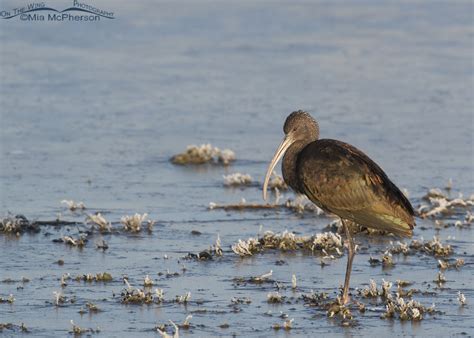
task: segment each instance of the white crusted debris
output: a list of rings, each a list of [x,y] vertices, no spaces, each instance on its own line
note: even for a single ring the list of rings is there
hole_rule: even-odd
[[[223,176],[224,180],[224,185],[227,186],[235,186],[248,185],[252,183],[252,178],[249,174],[235,173],[233,174],[225,175]]]
[[[142,215],[141,215],[137,213],[133,216],[130,216],[126,215],[121,218],[121,222],[124,226],[125,231],[135,232],[139,232],[141,230],[141,226],[145,221],[148,216],[147,212]]]
[[[94,215],[88,215],[88,218],[86,222],[90,222],[97,226],[101,232],[110,232],[111,228],[111,223],[106,220],[101,214],[102,213],[98,213]]]
[[[82,210],[86,209],[85,203],[81,202],[76,203],[75,201],[71,200],[63,200],[59,203],[64,204],[66,204],[70,211]]]

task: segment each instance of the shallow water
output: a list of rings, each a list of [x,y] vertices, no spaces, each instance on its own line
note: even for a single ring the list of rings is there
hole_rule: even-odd
[[[345,256],[322,268],[317,257],[300,253],[266,252],[244,260],[231,253],[230,244],[257,234],[259,229],[310,234],[321,231],[332,219],[311,214],[297,215],[284,210],[242,212],[207,209],[209,202],[238,203],[242,197],[251,202],[261,202],[261,188],[224,188],[222,175],[235,172],[248,173],[261,183],[268,163],[281,138],[284,117],[295,109],[307,109],[319,120],[322,137],[340,139],[357,146],[379,163],[400,187],[408,189],[412,203],[417,207],[428,188],[444,186],[450,177],[454,182],[453,197],[462,192],[466,197],[474,193],[473,102],[473,34],[471,2],[436,4],[419,2],[383,3],[378,1],[319,3],[295,2],[273,6],[248,2],[226,5],[210,2],[180,4],[145,2],[139,3],[95,1],[97,7],[115,10],[117,19],[92,23],[61,23],[0,20],[0,123],[0,213],[24,214],[29,220],[54,220],[60,212],[61,219],[83,221],[85,214],[72,214],[59,202],[65,198],[85,202],[89,214],[100,210],[118,229],[122,215],[147,212],[157,223],[152,233],[93,235],[82,250],[51,241],[65,234],[76,235],[81,226],[43,227],[39,234],[25,234],[20,237],[0,235],[2,252],[0,280],[30,278],[21,290],[18,283],[0,283],[0,296],[15,295],[14,304],[0,304],[0,323],[24,323],[34,336],[60,335],[71,331],[70,319],[85,329],[100,327],[104,336],[158,336],[153,327],[171,320],[181,323],[188,313],[193,315],[190,330],[180,330],[180,335],[306,336],[317,333],[327,336],[473,335],[473,238],[471,228],[435,230],[433,220],[419,220],[413,237],[429,239],[436,233],[454,248],[453,257],[466,259],[463,269],[446,271],[447,284],[435,296],[415,295],[425,306],[434,303],[441,312],[416,323],[378,319],[384,308],[374,305],[364,314],[353,311],[357,325],[346,329],[320,309],[305,306],[301,300],[277,305],[266,303],[267,292],[276,290],[273,284],[234,286],[233,278],[255,276],[273,270],[273,279],[289,286],[293,272],[299,281],[295,294],[289,287],[281,292],[289,298],[313,290],[335,296],[345,270]],[[368,265],[370,255],[379,257],[392,239],[358,236],[357,243],[369,248],[356,256],[351,287],[364,288],[372,277],[375,281],[405,279],[424,291],[432,291],[438,271],[435,258],[423,256],[395,257],[396,266],[388,270]],[[179,167],[167,160],[190,144],[209,143],[236,151],[237,161],[230,166]],[[119,304],[125,273],[133,286],[141,286],[147,273],[170,300],[191,290],[191,302],[186,306],[172,303],[146,306]],[[74,275],[109,271],[115,279],[109,284],[70,281],[62,293],[76,297],[76,303],[55,307],[53,292],[61,290],[59,278],[65,273]],[[209,262],[185,261],[186,271],[182,274],[183,255],[205,249],[214,243],[219,232],[225,256]],[[274,331],[271,325],[282,322],[280,311],[295,319],[292,331]],[[91,301],[103,311],[81,315],[78,311]],[[250,305],[231,306],[231,297],[251,297]],[[103,237],[109,245],[107,252],[95,249],[94,243]],[[456,299],[458,290],[465,294],[469,305],[461,308]],[[157,274],[168,270],[181,274],[170,279]],[[2,8],[15,8],[14,1],[1,2]],[[192,230],[203,232],[199,237],[191,235]],[[62,267],[54,263],[59,259],[66,261]],[[451,218],[462,219],[463,213]]]

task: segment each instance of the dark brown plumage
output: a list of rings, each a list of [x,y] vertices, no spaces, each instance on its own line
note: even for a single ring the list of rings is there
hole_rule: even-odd
[[[411,236],[415,224],[413,216],[414,212],[410,203],[400,190],[390,180],[381,168],[360,150],[346,143],[329,139],[322,139],[311,143],[302,150],[297,159],[296,168],[296,174],[300,191],[307,195],[310,200],[323,209],[339,216],[344,219],[350,220],[362,225],[404,236]]]
[[[349,256],[343,298],[344,303],[348,301],[348,292],[350,272],[354,253],[354,247],[350,232],[343,220],[349,220],[364,226],[376,229],[383,230],[402,236],[411,236],[415,225],[413,208],[408,200],[379,166],[360,150],[349,144],[340,141],[329,139],[319,139],[319,125],[307,112],[297,111],[289,115],[284,124],[285,137],[268,168],[264,186],[264,199],[269,178],[277,162],[283,155],[282,170],[285,182],[296,192],[304,194],[314,203],[324,210],[339,216],[343,223],[349,243]]]

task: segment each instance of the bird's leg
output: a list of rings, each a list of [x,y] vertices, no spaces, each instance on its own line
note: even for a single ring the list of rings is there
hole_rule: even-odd
[[[355,248],[353,240],[349,228],[342,218],[341,221],[345,230],[346,235],[348,244],[348,258],[346,270],[345,281],[344,285],[342,301],[343,305],[346,305],[349,301],[349,290],[350,278],[352,267],[352,265],[355,253]]]

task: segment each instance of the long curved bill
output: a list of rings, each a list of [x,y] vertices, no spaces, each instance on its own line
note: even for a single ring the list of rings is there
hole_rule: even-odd
[[[263,186],[263,199],[266,200],[268,183],[272,173],[276,165],[283,156],[288,148],[293,143],[293,139],[289,136],[285,136],[285,137],[279,146],[274,155],[268,167],[265,178]]]

